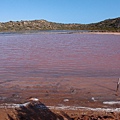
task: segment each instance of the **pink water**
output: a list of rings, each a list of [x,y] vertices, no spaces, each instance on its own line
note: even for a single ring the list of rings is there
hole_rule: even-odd
[[[33,34],[1,34],[0,37],[0,80],[23,80],[20,78],[24,77],[29,80],[30,77],[38,77],[36,78],[43,77],[54,77],[54,78],[67,76],[88,77],[120,77],[120,35],[113,35],[91,34],[61,34],[53,33],[51,34],[47,33],[35,34],[31,33]]]

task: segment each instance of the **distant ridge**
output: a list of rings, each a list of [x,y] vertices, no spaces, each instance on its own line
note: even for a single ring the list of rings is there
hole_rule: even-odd
[[[49,22],[45,20],[39,20],[23,21],[11,21],[3,23],[1,21],[0,26],[0,32],[17,32],[21,31],[42,30],[82,30],[99,31],[103,31],[103,32],[105,31],[120,32],[120,17],[112,19],[108,19],[97,23],[87,24],[74,24],[76,23],[69,24],[57,23],[53,22]]]
[[[116,31],[114,32],[120,32],[120,17],[112,19],[108,19],[97,23],[87,25],[90,27],[88,28],[91,28],[100,30],[107,31],[114,31],[112,32]],[[95,27],[96,28],[94,28],[94,27]]]

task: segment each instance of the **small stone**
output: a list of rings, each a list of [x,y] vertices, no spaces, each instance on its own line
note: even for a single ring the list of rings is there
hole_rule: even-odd
[[[62,101],[67,102],[69,101],[69,99],[65,99]]]

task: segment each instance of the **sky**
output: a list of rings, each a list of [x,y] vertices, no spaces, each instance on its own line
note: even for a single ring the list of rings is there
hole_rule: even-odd
[[[113,18],[120,17],[120,0],[0,0],[0,22],[14,21],[29,20],[37,20],[44,19],[48,21],[60,23],[78,23],[85,24],[98,22],[103,20]]]

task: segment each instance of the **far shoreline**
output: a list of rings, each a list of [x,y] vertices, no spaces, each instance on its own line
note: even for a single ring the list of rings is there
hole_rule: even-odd
[[[56,33],[61,34],[104,34],[108,35],[106,34],[111,35],[120,35],[120,32],[112,32],[106,31],[108,32],[97,31],[83,30],[32,30],[28,31],[30,30],[26,30],[24,31],[2,31],[1,30],[0,35],[3,34],[1,35],[8,34],[30,34],[37,33],[35,34],[44,33],[50,33],[50,34],[54,33],[58,34]]]
[[[120,35],[120,32],[88,32],[88,34],[103,34],[116,35]]]

